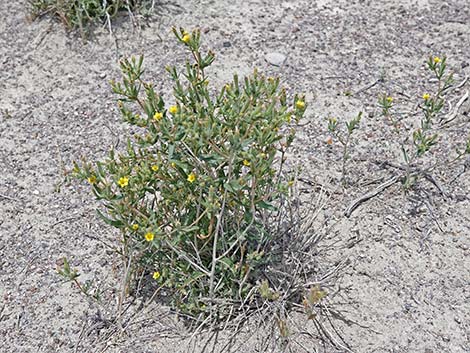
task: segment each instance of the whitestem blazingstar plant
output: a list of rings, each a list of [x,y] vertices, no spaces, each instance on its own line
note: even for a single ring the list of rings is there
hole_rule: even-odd
[[[328,131],[340,142],[343,147],[342,160],[342,177],[343,185],[346,181],[346,176],[347,172],[346,168],[347,162],[350,157],[349,151],[350,147],[351,141],[352,136],[355,130],[359,128],[359,126],[362,116],[362,112],[360,112],[356,117],[345,123],[346,131],[341,131],[338,126],[338,122],[336,118],[328,118]]]
[[[172,101],[167,103],[143,77],[143,57],[124,60],[120,63],[123,76],[122,82],[112,82],[113,91],[119,96],[118,106],[124,120],[142,131],[128,142],[126,152],[111,151],[107,160],[93,164],[85,161],[74,166],[75,176],[89,182],[96,197],[102,202],[107,212],[98,212],[107,223],[120,229],[123,235],[124,253],[132,255],[136,265],[148,271],[158,283],[172,292],[173,305],[191,314],[204,314],[212,309],[219,298],[230,304],[246,301],[248,296],[254,293],[260,270],[273,259],[269,255],[269,250],[277,240],[277,235],[272,233],[267,221],[276,208],[277,202],[287,194],[288,184],[284,178],[285,153],[294,139],[294,131],[290,122],[301,118],[306,108],[304,98],[297,95],[288,101],[285,89],[280,89],[279,78],[266,78],[257,72],[241,81],[237,76],[219,90],[212,89],[205,69],[214,61],[215,55],[210,51],[204,55],[200,49],[200,31],[173,30],[176,38],[191,54],[192,62],[187,61],[182,72],[173,67],[166,68],[174,84]]]
[[[82,293],[88,297],[93,299],[100,303],[101,299],[101,292],[98,287],[94,288],[92,280],[90,280],[83,282],[79,281],[78,278],[80,275],[76,269],[72,269],[66,257],[62,259],[63,264],[57,268],[57,273],[67,282],[72,282]]]
[[[382,115],[388,118],[392,123],[395,132],[399,138],[400,142],[400,146],[405,164],[405,174],[403,180],[404,190],[408,190],[415,182],[419,175],[430,171],[434,168],[433,166],[427,167],[416,168],[416,164],[438,141],[438,135],[439,129],[436,125],[445,105],[446,99],[446,95],[453,82],[453,73],[447,74],[447,70],[446,57],[430,56],[426,64],[427,68],[433,75],[437,82],[436,88],[434,92],[426,92],[422,94],[420,107],[420,122],[418,128],[406,128],[404,120],[398,121],[391,110],[393,105],[393,99],[385,95],[379,99],[379,105],[382,110]],[[470,151],[466,146],[465,151],[457,151],[457,156],[454,161],[459,159]],[[411,137],[406,131],[412,130]]]

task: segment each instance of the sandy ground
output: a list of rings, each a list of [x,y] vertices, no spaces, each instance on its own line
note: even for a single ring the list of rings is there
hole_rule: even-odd
[[[128,127],[121,123],[107,80],[119,78],[117,57],[145,53],[147,73],[162,92],[170,92],[170,83],[163,67],[183,61],[184,53],[176,44],[169,30],[172,25],[203,28],[204,42],[218,54],[210,79],[217,86],[226,82],[234,71],[247,75],[257,66],[261,72],[280,75],[289,89],[306,92],[310,104],[291,159],[303,164],[305,178],[330,191],[330,198],[317,223],[319,233],[326,233],[321,257],[332,266],[342,259],[348,262],[337,285],[343,293],[335,305],[350,321],[336,320],[338,329],[354,352],[470,353],[470,309],[469,300],[470,170],[462,163],[438,171],[435,176],[447,191],[445,197],[429,182],[421,181],[414,192],[406,196],[398,183],[358,208],[349,219],[342,212],[352,200],[375,187],[394,173],[376,161],[400,161],[393,153],[393,140],[390,127],[378,116],[377,96],[387,91],[408,109],[407,96],[419,98],[430,84],[422,64],[430,54],[447,55],[458,83],[470,74],[470,7],[467,0],[439,1],[311,1],[243,0],[168,1],[158,6],[158,14],[138,29],[127,19],[118,20],[114,27],[118,47],[104,29],[97,29],[92,40],[85,44],[51,20],[28,22],[25,15],[25,1],[0,1],[0,10],[0,324],[0,352],[188,352],[187,341],[171,338],[172,329],[180,325],[165,307],[155,304],[140,323],[129,328],[126,334],[106,338],[106,323],[115,309],[121,271],[115,255],[99,240],[115,241],[117,234],[99,221],[93,212],[96,204],[83,185],[60,185],[62,169],[83,155],[100,157],[121,140]],[[349,168],[350,186],[343,191],[340,186],[340,145],[327,146],[326,117],[350,118],[362,110],[365,114]],[[88,300],[72,286],[63,283],[54,270],[62,257],[67,256],[85,279],[93,279],[104,291],[104,308]],[[429,158],[451,158],[455,145],[463,142],[470,130],[469,102],[464,103],[454,121],[442,131],[441,144]],[[272,51],[286,55],[286,62],[279,67],[268,64],[264,56]],[[333,352],[318,342],[309,342],[308,352]],[[469,88],[468,83],[453,93],[454,103]],[[351,95],[379,79],[383,72],[385,80],[357,94]],[[256,343],[251,342],[239,350],[256,352]]]

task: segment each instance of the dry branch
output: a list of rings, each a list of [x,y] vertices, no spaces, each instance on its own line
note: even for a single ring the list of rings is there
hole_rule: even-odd
[[[457,117],[459,110],[465,101],[468,99],[469,95],[469,91],[466,91],[462,97],[460,99],[452,111],[447,115],[445,119],[440,125],[442,126],[447,124],[454,120]]]
[[[350,216],[355,209],[361,204],[366,201],[376,196],[381,193],[389,187],[396,183],[400,179],[400,175],[396,175],[386,181],[370,192],[360,197],[353,201],[350,205],[345,211],[344,213],[346,217],[350,217]]]

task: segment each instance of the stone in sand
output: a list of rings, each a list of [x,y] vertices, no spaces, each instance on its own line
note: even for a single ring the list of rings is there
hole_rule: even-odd
[[[276,52],[272,52],[265,55],[265,60],[272,65],[276,66],[280,66],[285,62],[286,58],[287,57],[283,54]]]

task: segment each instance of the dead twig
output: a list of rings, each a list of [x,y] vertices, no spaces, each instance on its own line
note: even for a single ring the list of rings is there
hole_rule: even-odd
[[[87,323],[86,320],[82,326],[79,336],[74,348],[74,353],[76,353],[80,350],[78,350],[83,337],[83,335],[85,331],[86,325],[87,327]]]
[[[70,217],[63,219],[59,220],[51,225],[50,228],[52,228],[59,224],[70,221],[73,221],[81,218],[82,217],[84,216],[82,215],[78,216]]]
[[[466,83],[468,79],[468,76],[465,76],[465,77],[458,85],[454,86],[452,85],[447,88],[448,89],[443,90],[443,92],[452,91],[456,90],[464,86]]]
[[[444,232],[438,220],[433,211],[432,205],[431,204],[429,200],[425,199],[423,201],[427,208],[429,212],[432,219],[436,224],[441,233],[445,233]],[[428,198],[430,197],[427,194]]]
[[[353,96],[368,90],[376,85],[381,82],[383,82],[383,78],[380,78],[378,79],[364,87],[353,93],[352,96]]]
[[[400,180],[400,175],[396,175],[386,181],[370,192],[360,197],[353,201],[350,205],[345,211],[344,213],[346,217],[350,217],[350,216],[355,209],[361,204],[366,201],[376,196],[394,184],[399,180]]]
[[[36,49],[41,45],[43,41],[50,32],[51,32],[53,25],[52,23],[49,23],[48,27],[38,34],[32,42],[33,46],[34,44],[34,49]]]
[[[24,201],[17,199],[16,199],[12,197],[2,194],[0,194],[0,198],[3,198],[11,201],[22,202]]]
[[[422,176],[436,187],[443,197],[447,198],[449,196],[445,190],[442,186],[430,172],[438,166],[436,165],[425,169],[413,168],[410,172],[414,175],[420,175]],[[388,168],[389,167],[403,171],[407,170],[405,167],[386,161],[383,162],[379,161],[374,162],[380,166]],[[460,158],[458,157],[447,164],[447,167]]]
[[[454,87],[454,89],[458,89],[464,86],[466,83],[468,79],[468,76],[465,76],[465,77],[462,81],[461,83]]]
[[[369,330],[369,331],[380,335],[384,333],[376,330],[375,330],[369,326],[364,325],[358,322],[344,316],[344,315],[337,311],[330,308],[327,308],[328,313],[334,318],[339,320],[350,326],[354,325],[364,329]]]
[[[431,174],[424,172],[423,173],[424,178],[430,182],[438,189],[442,196],[444,196],[446,199],[448,195],[440,184]]]
[[[115,50],[116,58],[119,59],[119,49],[117,39],[112,29],[111,16],[108,10],[105,11],[106,19],[106,24],[108,28],[109,35],[110,41],[114,44]],[[108,4],[107,0],[103,0],[103,9],[107,9],[108,5]]]
[[[116,323],[121,332],[123,332],[124,331],[122,323],[122,306],[126,295],[128,283],[129,283],[129,277],[131,272],[132,258],[132,254],[128,254],[129,257],[127,262],[127,266],[125,267],[125,271],[122,278],[120,295],[118,296],[117,317]]]
[[[469,91],[466,91],[464,94],[457,103],[452,111],[446,117],[443,122],[440,123],[440,126],[443,126],[455,120],[458,114],[459,110],[463,104],[469,97]]]

